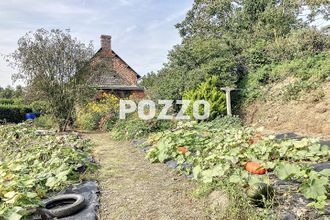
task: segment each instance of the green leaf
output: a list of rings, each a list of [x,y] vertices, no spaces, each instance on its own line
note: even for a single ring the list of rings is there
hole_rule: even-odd
[[[288,163],[280,163],[275,169],[275,173],[281,180],[285,180],[297,173],[300,172],[300,167],[296,165]]]
[[[53,188],[57,182],[55,177],[50,177],[47,179],[46,186],[47,186],[51,188]]]
[[[34,198],[38,197],[38,194],[33,192],[27,192],[26,195],[28,198]]]
[[[16,192],[15,191],[11,191],[4,194],[5,199],[6,198],[9,199],[13,198],[16,194]]]
[[[12,213],[8,216],[8,220],[20,220],[23,216],[15,212]]]
[[[198,179],[199,176],[202,170],[200,166],[198,165],[194,167],[193,170],[193,175],[194,179]]]
[[[330,169],[325,169],[321,171],[320,170],[319,174],[329,177],[330,177]]]
[[[229,182],[234,183],[238,183],[242,182],[242,180],[241,176],[240,176],[236,174],[232,175],[231,175],[229,179]]]
[[[325,185],[327,184],[328,180],[326,177],[322,177],[318,179],[313,179],[303,183],[300,188],[300,190],[306,198],[309,198],[316,199],[321,196],[324,196],[327,192]]]

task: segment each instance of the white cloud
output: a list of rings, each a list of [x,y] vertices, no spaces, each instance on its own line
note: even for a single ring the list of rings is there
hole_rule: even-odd
[[[99,38],[100,34],[108,34],[112,35],[113,47],[116,52],[131,66],[140,74],[142,75],[150,71],[157,71],[166,60],[168,50],[175,44],[179,43],[180,37],[173,25],[183,18],[185,13],[192,4],[193,0],[170,0],[164,1],[152,0],[57,0],[9,0],[0,2],[0,35],[2,36],[0,40],[0,53],[7,54],[14,51],[17,46],[17,40],[24,34],[29,31],[42,27],[47,29],[58,28],[63,30],[69,28],[71,29],[71,34],[87,44],[92,39],[96,50],[100,47]],[[4,86],[11,83],[11,75],[14,71],[10,69],[4,61],[0,59],[0,85]]]

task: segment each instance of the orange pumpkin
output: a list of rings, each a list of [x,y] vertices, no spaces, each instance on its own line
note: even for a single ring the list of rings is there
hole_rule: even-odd
[[[245,170],[246,170],[251,173],[254,174],[262,175],[266,173],[267,171],[267,169],[262,167],[259,163],[255,162],[247,162],[245,165]]]
[[[187,153],[188,151],[189,150],[185,147],[181,146],[182,147],[178,147],[178,151],[183,154]]]

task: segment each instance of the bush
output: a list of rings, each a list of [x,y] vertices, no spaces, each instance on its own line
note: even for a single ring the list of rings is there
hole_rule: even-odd
[[[104,93],[100,96],[99,100],[95,100],[90,102],[85,106],[78,109],[77,114],[76,120],[78,127],[88,130],[95,130],[99,129],[104,130],[111,130],[112,126],[114,125],[118,118],[119,106],[119,100],[116,96],[109,94]]]
[[[33,122],[36,127],[38,128],[42,128],[49,129],[54,128],[56,127],[56,123],[54,119],[51,115],[41,115],[41,116],[36,118]]]
[[[205,82],[199,85],[197,89],[188,91],[189,92],[184,93],[183,98],[183,100],[189,100],[193,102],[197,100],[205,100],[209,102],[210,106],[210,115],[209,119],[213,119],[220,115],[224,114],[226,110],[226,99],[224,93],[217,86],[217,84],[218,78],[214,76],[210,78]],[[193,114],[193,104],[191,103],[187,110],[187,114],[191,116],[192,118]],[[203,109],[201,105],[200,113],[203,114]]]
[[[79,123],[80,128],[84,129],[85,130],[97,130],[99,127],[99,122],[101,118],[102,117],[100,113],[92,112],[87,112],[89,113],[85,113],[80,116]]]
[[[139,118],[134,114],[135,115],[131,115],[125,120],[119,120],[115,125],[111,131],[111,134],[114,140],[131,140],[144,137],[153,132],[157,132],[166,130],[171,128],[173,124],[174,123],[168,120],[159,120],[155,119],[149,120],[143,120]]]
[[[14,104],[14,100],[13,99],[1,98],[0,99],[0,104],[3,105],[13,105]]]
[[[7,122],[13,123],[17,123],[21,122],[25,120],[25,114],[28,113],[32,112],[32,110],[30,107],[19,105],[7,105],[1,104],[0,107],[0,120],[4,120]]]

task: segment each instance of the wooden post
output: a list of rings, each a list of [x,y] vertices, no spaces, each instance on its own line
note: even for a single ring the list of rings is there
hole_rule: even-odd
[[[227,115],[230,116],[232,115],[231,106],[231,91],[236,90],[235,88],[225,87],[224,87],[220,89],[226,92],[226,101],[227,111]]]

